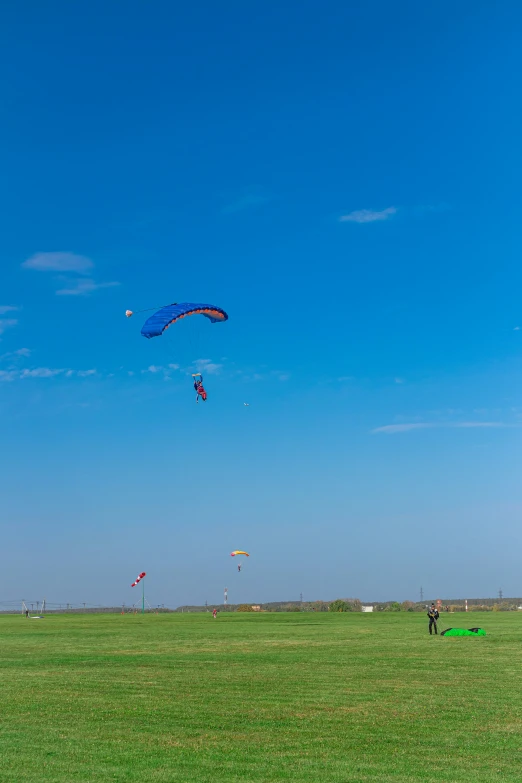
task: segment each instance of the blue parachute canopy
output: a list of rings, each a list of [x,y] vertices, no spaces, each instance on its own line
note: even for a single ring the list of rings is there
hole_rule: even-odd
[[[228,316],[226,312],[220,308],[214,305],[198,303],[173,303],[162,308],[149,318],[142,327],[141,334],[148,339],[159,336],[173,323],[185,317],[195,315],[202,315],[209,319],[212,323],[228,321]]]

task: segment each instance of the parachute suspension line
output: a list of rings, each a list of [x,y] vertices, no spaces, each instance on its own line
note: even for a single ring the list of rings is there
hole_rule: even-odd
[[[154,310],[158,310],[168,306],[170,305],[160,305],[162,306],[158,306],[142,309],[137,311],[127,310],[126,310],[125,314],[127,318],[129,318],[133,315],[151,311]],[[173,305],[178,303],[169,303]]]

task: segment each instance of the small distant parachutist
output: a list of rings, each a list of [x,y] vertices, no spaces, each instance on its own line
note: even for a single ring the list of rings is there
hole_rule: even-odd
[[[247,557],[249,557],[249,553],[245,551],[241,550],[236,550],[231,553],[232,558],[239,555],[243,555]],[[238,565],[238,572],[241,572],[242,566],[242,565],[241,561]]]

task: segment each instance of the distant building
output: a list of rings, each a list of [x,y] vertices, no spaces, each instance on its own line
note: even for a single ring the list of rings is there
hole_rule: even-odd
[[[252,605],[251,607],[253,611],[261,611],[261,606],[259,605]]]
[[[363,606],[365,605],[361,606],[361,611],[364,612],[373,612],[374,608],[373,606]]]

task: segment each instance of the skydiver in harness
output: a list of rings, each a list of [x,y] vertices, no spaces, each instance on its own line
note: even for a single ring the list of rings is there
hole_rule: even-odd
[[[207,393],[203,385],[203,380],[202,375],[198,373],[199,374],[193,374],[194,382],[194,389],[196,392],[196,403],[198,403],[200,397],[205,402],[207,398]]]
[[[439,613],[434,604],[433,602],[427,613],[429,620],[429,634],[432,635],[432,630],[433,628],[436,636],[438,634],[437,625],[437,621],[439,618]]]

